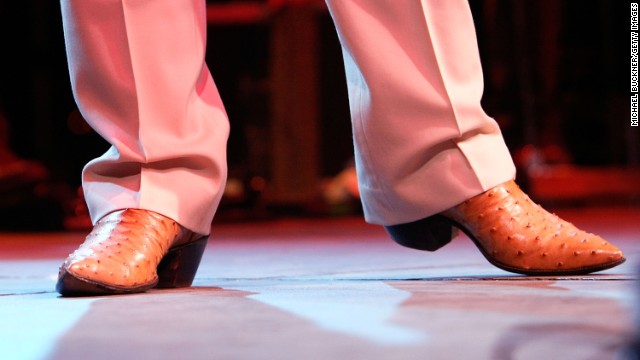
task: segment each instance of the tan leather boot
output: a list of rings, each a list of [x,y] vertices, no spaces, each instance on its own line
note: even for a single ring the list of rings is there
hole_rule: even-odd
[[[139,209],[127,209],[110,213],[98,221],[82,245],[64,261],[60,269],[56,288],[58,292],[64,296],[120,294],[142,292],[154,287],[186,287],[191,285],[209,237],[196,234],[184,228],[173,220],[151,211]]]
[[[621,251],[599,236],[580,230],[570,223],[548,212],[531,200],[517,185],[514,181],[508,181],[439,214],[411,223],[386,227],[392,238],[402,245],[414,248],[433,251],[449,242],[454,235],[452,227],[460,229],[471,238],[486,258],[494,265],[507,271],[530,275],[566,275],[585,274],[610,268],[623,263],[625,259]]]

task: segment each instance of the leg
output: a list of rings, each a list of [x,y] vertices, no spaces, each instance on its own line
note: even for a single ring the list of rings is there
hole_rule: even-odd
[[[103,156],[90,162],[83,171],[83,187],[95,227],[85,242],[62,266],[57,287],[62,294],[139,292],[160,284],[164,286],[188,286],[195,274],[215,210],[221,197],[226,177],[226,141],[229,129],[226,114],[214,83],[204,62],[206,37],[205,0],[63,0],[61,4],[71,79],[76,100],[85,118],[112,146]],[[177,260],[170,266],[163,265],[170,259]]]
[[[208,234],[212,218],[222,193],[226,175],[226,141],[228,134],[228,121],[216,88],[204,62],[205,44],[205,4],[203,0],[63,0],[62,5],[64,26],[72,85],[77,102],[85,118],[112,146],[107,153],[87,165],[83,173],[83,187],[94,222],[112,211],[125,208],[141,208],[158,212],[201,234]]]
[[[382,1],[357,0],[353,1],[328,1],[343,46],[353,124],[357,166],[366,218],[371,222],[386,225],[410,222],[440,212],[515,176],[515,169],[497,124],[485,114],[480,105],[483,88],[481,67],[478,56],[471,16],[466,1],[424,1],[404,0]]]
[[[327,0],[342,44],[349,91],[356,155],[356,163],[365,215],[368,221],[384,225],[396,241],[407,246],[433,251],[450,240],[452,224],[468,233],[491,262],[505,270],[533,274],[570,274],[601,270],[623,262],[624,258],[619,250],[595,235],[588,234],[551,215],[530,201],[513,182],[516,171],[497,124],[483,112],[480,104],[483,88],[482,75],[471,14],[466,0],[431,1],[427,0],[349,1]]]

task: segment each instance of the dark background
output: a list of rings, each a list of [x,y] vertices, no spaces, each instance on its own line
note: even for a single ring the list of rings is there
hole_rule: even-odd
[[[535,146],[547,161],[593,166],[637,166],[640,161],[638,129],[629,127],[629,6],[623,1],[534,0],[522,1],[500,0],[471,0],[485,74],[484,109],[500,123],[509,146],[515,157],[526,145]],[[84,164],[107,149],[107,144],[88,128],[77,111],[71,94],[65,57],[59,3],[51,0],[3,1],[0,5],[0,59],[0,112],[10,129],[0,129],[9,135],[9,146],[18,158],[40,162],[49,172],[47,179],[57,189],[65,188],[69,190],[63,201],[71,201],[80,182],[80,172]],[[232,129],[229,145],[230,174],[254,173],[268,177],[268,171],[250,150],[267,137],[269,123],[268,58],[269,21],[256,24],[210,26],[208,62],[229,113]],[[319,89],[322,126],[322,176],[332,176],[339,172],[350,159],[352,149],[347,100],[339,45],[328,13],[319,12],[320,31],[319,47],[321,56]]]

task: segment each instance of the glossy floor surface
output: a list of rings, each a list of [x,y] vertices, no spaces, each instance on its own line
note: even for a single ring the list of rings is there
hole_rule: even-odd
[[[395,245],[380,227],[365,225],[360,218],[322,219],[284,219],[260,222],[216,225],[193,288],[177,290],[154,290],[138,295],[102,297],[60,298],[53,290],[58,267],[65,256],[83,240],[83,233],[0,233],[0,359],[13,359],[626,359],[625,347],[634,332],[637,302],[635,279],[640,251],[640,209],[636,208],[558,210],[559,215],[592,232],[598,233],[624,250],[629,261],[614,269],[586,276],[556,277],[528,277],[510,274],[490,266],[467,237],[460,237],[436,253],[419,252]]]

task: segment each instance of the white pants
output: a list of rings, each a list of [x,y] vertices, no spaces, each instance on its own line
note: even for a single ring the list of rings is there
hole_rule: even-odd
[[[83,185],[93,222],[115,209],[142,208],[162,213],[194,231],[204,234],[208,232],[226,180],[226,142],[229,130],[228,120],[218,93],[204,61],[206,37],[205,0],[61,0],[71,79],[75,98],[84,117],[113,146],[105,154],[87,164],[83,172]],[[342,44],[347,77],[360,189],[367,221],[387,225],[409,222],[440,212],[515,176],[515,169],[497,124],[482,111],[480,101],[483,89],[482,74],[471,15],[466,0],[327,0]]]

